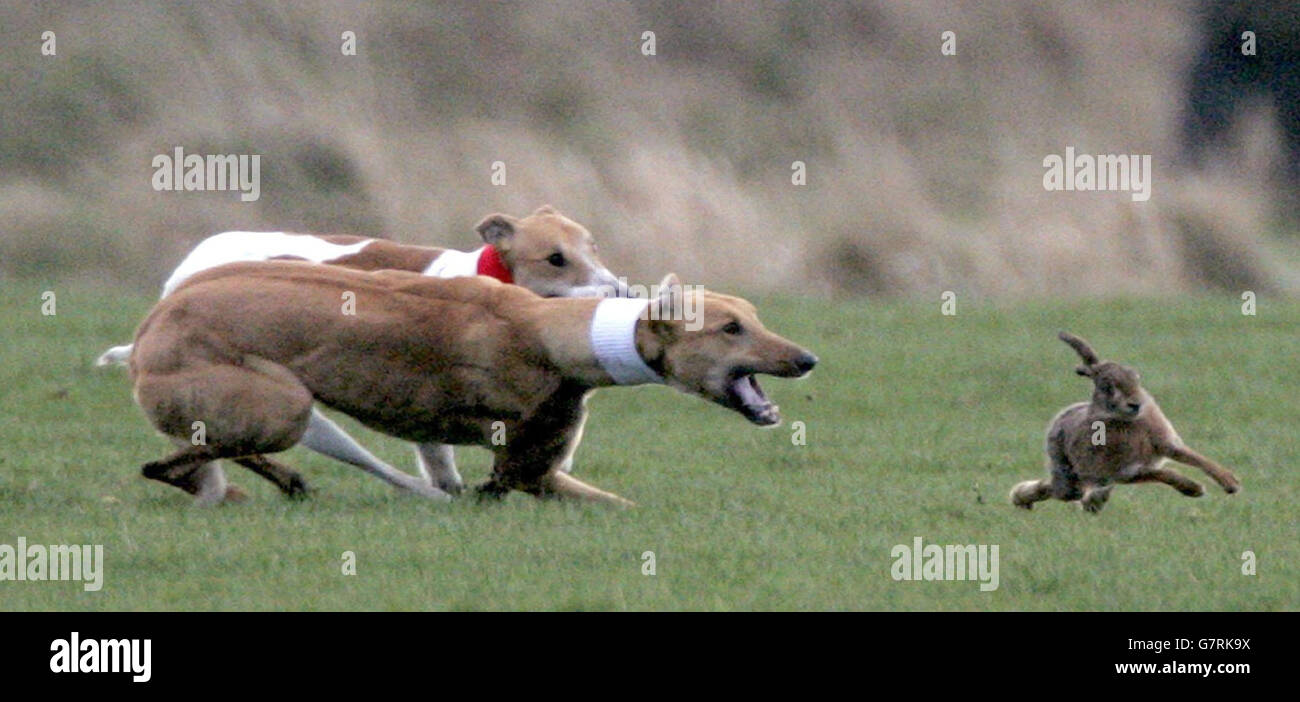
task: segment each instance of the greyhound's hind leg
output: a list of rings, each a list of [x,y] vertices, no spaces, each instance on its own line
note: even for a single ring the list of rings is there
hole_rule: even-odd
[[[243,502],[247,497],[246,493],[237,486],[229,483],[219,462],[213,461],[202,465],[192,472],[186,482],[177,486],[194,495],[197,503],[204,506],[217,504],[225,501],[234,502]]]
[[[220,459],[279,452],[292,446],[303,434],[313,399],[310,393],[288,369],[260,358],[244,357],[239,364],[211,363],[167,373],[140,372],[136,380],[136,399],[154,425],[182,445],[180,450],[166,459],[149,463],[142,469],[145,476],[175,485],[196,495],[200,504],[212,504],[224,498],[229,491],[219,467],[206,465]],[[194,426],[201,428],[203,438],[192,446]]]
[[[236,463],[251,470],[258,475],[273,483],[284,493],[290,497],[300,497],[306,495],[309,491],[307,484],[299,473],[269,458],[259,455],[254,455],[234,459]]]
[[[239,502],[243,497],[243,492],[227,483],[219,465],[209,458],[215,454],[208,446],[188,446],[181,449],[168,458],[146,464],[142,469],[142,476],[178,487],[195,497],[195,503],[200,506],[210,506],[218,504],[227,498]]]
[[[196,503],[203,506],[214,505],[223,502],[244,502],[247,498],[247,494],[237,486],[228,482],[219,461],[213,461],[203,464],[182,479],[172,484],[195,496]],[[179,448],[192,445],[189,441],[174,438],[174,442]]]

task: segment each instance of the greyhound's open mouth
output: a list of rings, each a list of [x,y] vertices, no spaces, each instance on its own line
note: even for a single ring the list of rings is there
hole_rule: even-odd
[[[741,413],[752,422],[761,426],[777,425],[780,421],[779,407],[771,402],[762,390],[753,374],[743,374],[737,376],[728,384],[726,392],[730,406]]]

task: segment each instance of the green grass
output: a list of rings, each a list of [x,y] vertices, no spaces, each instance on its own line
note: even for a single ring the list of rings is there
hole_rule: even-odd
[[[126,341],[152,300],[146,295],[76,281],[51,285],[19,280],[0,286],[0,388],[0,543],[103,543],[107,559],[104,590],[89,594],[73,583],[0,582],[0,610],[698,609],[711,610],[1280,610],[1297,608],[1296,504],[1300,398],[1295,391],[1294,331],[1300,327],[1300,304],[1262,299],[1258,317],[1243,317],[1233,296],[1165,300],[984,305],[964,300],[955,318],[938,315],[938,301],[848,302],[768,299],[757,301],[767,326],[817,351],[822,365],[808,381],[767,380],[764,387],[783,408],[786,424],[765,432],[718,407],[658,387],[597,392],[576,470],[581,477],[640,503],[628,511],[511,497],[501,504],[431,504],[401,494],[356,470],[295,448],[282,458],[305,473],[317,491],[308,501],[287,502],[268,484],[234,465],[226,472],[253,496],[244,504],[196,510],[183,492],[139,477],[139,465],[170,450],[133,404],[124,371],[91,367],[101,349]],[[1238,472],[1245,492],[1228,498],[1194,469],[1182,469],[1208,486],[1208,495],[1193,501],[1164,486],[1121,486],[1098,517],[1057,501],[1024,513],[1006,503],[1011,484],[1042,475],[1042,432],[1054,411],[1089,394],[1070,350],[1053,338],[1060,327],[1090,338],[1102,355],[1134,365],[1189,444]],[[916,536],[937,544],[999,544],[1000,588],[983,594],[974,582],[894,582],[890,549]],[[403,443],[359,428],[354,434],[388,461],[410,469],[414,457]],[[488,453],[467,447],[457,454],[471,484],[486,477]],[[58,315],[40,316],[40,292],[58,292]],[[1258,576],[1241,575],[1241,553],[1258,554]],[[342,552],[356,553],[358,575],[341,575]],[[792,444],[790,422],[806,423],[807,446]],[[657,575],[642,575],[642,552],[656,553]]]

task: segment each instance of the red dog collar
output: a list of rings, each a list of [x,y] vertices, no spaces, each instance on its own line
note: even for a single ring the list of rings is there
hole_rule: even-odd
[[[477,274],[494,278],[505,283],[513,283],[513,277],[502,261],[498,252],[492,245],[486,245],[479,257],[476,270]]]

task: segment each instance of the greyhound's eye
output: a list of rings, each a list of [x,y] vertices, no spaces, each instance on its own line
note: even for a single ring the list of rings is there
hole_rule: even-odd
[[[547,259],[548,262],[554,266],[559,267],[563,267],[566,262],[565,258],[562,253],[557,252],[550,255]]]
[[[740,335],[743,331],[742,325],[735,321],[731,321],[724,326],[722,330],[725,334],[732,335]]]

